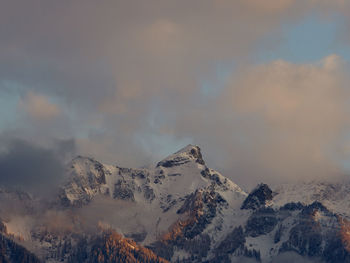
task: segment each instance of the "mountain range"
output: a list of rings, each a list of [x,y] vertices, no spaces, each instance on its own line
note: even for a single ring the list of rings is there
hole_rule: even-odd
[[[20,190],[1,188],[0,193],[0,262],[209,262],[350,262],[350,180],[331,182],[319,181],[285,184],[273,187],[260,182],[249,194],[228,178],[206,166],[199,146],[189,145],[179,151],[167,157],[151,167],[139,169],[127,168],[104,164],[92,158],[79,156],[70,161],[66,167],[64,183],[50,197],[40,198]]]

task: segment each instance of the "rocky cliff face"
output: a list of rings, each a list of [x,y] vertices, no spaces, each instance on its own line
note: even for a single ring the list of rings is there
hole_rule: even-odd
[[[244,201],[241,207],[241,209],[250,209],[254,210],[266,205],[267,203],[273,199],[274,194],[267,184],[259,184],[248,196]]]
[[[82,237],[77,244],[69,256],[67,261],[71,263],[80,262],[94,262],[98,263],[111,262],[126,262],[135,263],[139,262],[160,263],[167,263],[168,261],[158,256],[148,249],[138,245],[137,243],[132,240],[124,238],[119,234],[112,230],[106,230],[99,236],[91,238]]]
[[[77,157],[68,164],[66,172],[66,183],[60,187],[59,195],[45,208],[35,209],[38,200],[24,194],[13,198],[18,202],[24,202],[26,208],[22,210],[20,216],[6,216],[3,228],[10,227],[11,231],[2,235],[15,244],[20,243],[39,257],[42,261],[51,262],[235,262],[253,261],[262,262],[272,262],[281,255],[291,252],[322,262],[349,262],[350,225],[349,220],[350,210],[341,207],[350,201],[350,183],[335,184],[317,183],[303,184],[299,186],[286,185],[271,189],[267,184],[260,184],[248,194],[232,181],[206,165],[199,146],[189,145],[147,169],[135,169],[103,164],[91,158]],[[12,198],[10,192],[4,191],[5,203]]]

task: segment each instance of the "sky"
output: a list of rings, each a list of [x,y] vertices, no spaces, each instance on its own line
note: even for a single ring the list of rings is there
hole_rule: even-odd
[[[333,177],[338,174],[348,174],[350,165],[349,86],[350,38],[348,32],[350,24],[350,0],[177,0],[80,1],[2,0],[0,11],[0,167],[7,173],[0,178],[0,184],[12,184],[16,182],[46,183],[49,166],[40,171],[26,166],[26,176],[21,169],[12,169],[13,164],[22,162],[27,154],[38,164],[45,155],[55,171],[51,176],[58,177],[62,168],[60,163],[77,154],[91,156],[104,162],[129,167],[140,167],[150,165],[190,143],[199,145],[208,164],[241,185],[251,187],[260,182],[275,183]]]

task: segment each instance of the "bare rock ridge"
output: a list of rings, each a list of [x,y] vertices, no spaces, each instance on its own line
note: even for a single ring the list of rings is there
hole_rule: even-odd
[[[241,209],[250,209],[254,210],[260,208],[258,207],[264,206],[270,201],[272,200],[275,193],[273,193],[269,186],[265,184],[259,184],[248,196],[244,201],[241,207]]]
[[[188,146],[182,149],[174,154],[163,160],[158,163],[157,167],[163,166],[161,167],[171,167],[184,164],[193,160],[197,163],[202,164],[200,165],[205,165],[201,152],[201,149],[197,146],[188,145]]]

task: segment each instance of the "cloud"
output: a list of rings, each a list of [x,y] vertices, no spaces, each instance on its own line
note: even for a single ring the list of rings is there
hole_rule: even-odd
[[[252,155],[247,159],[254,162],[257,167],[256,173],[266,173],[266,176],[300,179],[307,177],[320,177],[335,173],[337,166],[334,156],[344,135],[344,131],[349,129],[349,124],[347,116],[348,108],[349,92],[346,88],[346,77],[338,70],[342,65],[339,57],[332,55],[315,64],[297,65],[282,61],[277,61],[251,69],[242,76],[233,81],[230,90],[225,94],[224,103],[227,107],[224,111],[228,114],[233,114],[248,124],[242,131],[250,135],[248,144]]]
[[[202,145],[210,163],[219,167],[233,177],[247,178],[247,174],[252,176],[252,181],[265,176],[278,177],[280,173],[289,172],[284,178],[291,178],[292,173],[318,173],[312,167],[337,167],[327,156],[336,150],[328,150],[331,142],[340,143],[334,136],[342,128],[344,100],[348,94],[335,94],[343,79],[340,73],[344,67],[335,55],[317,64],[295,65],[282,60],[257,67],[254,63],[262,38],[270,48],[279,45],[283,34],[281,25],[292,23],[311,13],[337,14],[348,7],[340,1],[298,0],[264,1],[253,0],[135,1],[94,1],[74,2],[60,1],[53,4],[38,0],[23,1],[13,0],[4,3],[0,11],[0,23],[5,26],[0,29],[0,91],[10,87],[23,96],[19,106],[32,118],[22,118],[16,128],[21,137],[44,146],[52,138],[66,139],[76,137],[78,151],[83,154],[127,166],[139,166],[161,158],[161,154],[177,150],[186,140]],[[203,86],[210,83],[211,95],[203,94]],[[226,77],[232,75],[232,80],[225,89]],[[289,169],[280,169],[284,162]],[[294,168],[295,164],[300,164],[300,170]],[[311,132],[312,124],[318,129]],[[335,127],[325,126],[326,121]],[[325,105],[315,107],[315,102]],[[291,86],[300,87],[294,91]]]
[[[14,188],[18,187],[38,195],[44,194],[48,194],[57,187],[63,178],[64,173],[65,157],[72,157],[70,155],[74,150],[74,141],[56,141],[51,148],[45,147],[45,148],[19,138],[15,138],[6,136],[2,136],[0,142],[0,169],[1,173],[0,178],[0,185]]]
[[[146,97],[171,89],[173,93],[195,89],[198,72],[206,71],[218,60],[242,59],[250,54],[259,38],[278,29],[283,15],[287,18],[302,15],[297,12],[288,10],[296,1],[290,0],[260,2],[255,0],[243,1],[239,0],[233,1],[220,0],[216,1],[162,1],[154,0],[143,3],[139,1],[100,1],[98,5],[92,1],[81,3],[69,3],[61,2],[51,5],[39,0],[32,0],[25,3],[15,0],[6,2],[0,12],[1,24],[7,25],[0,33],[2,37],[1,50],[0,79],[20,83],[24,88],[62,97],[68,104],[74,104],[76,108],[95,110],[107,99],[116,94],[116,98],[122,98],[128,89],[136,83],[141,83],[141,94]]]
[[[49,101],[48,97],[42,95],[36,94],[32,92],[28,92],[24,98],[19,101],[19,106],[18,104],[19,109],[24,111],[31,117],[37,120],[48,120],[56,117],[60,115],[61,114],[61,110],[58,105],[54,104]]]
[[[194,111],[187,111],[176,117],[176,123],[174,127],[173,134],[192,137],[205,148],[209,158],[235,180],[254,183],[258,181],[279,182],[294,180],[314,179],[328,177],[343,172],[341,161],[347,158],[342,153],[346,144],[346,134],[349,130],[348,112],[349,112],[348,102],[350,98],[347,88],[348,79],[345,72],[346,66],[337,55],[331,55],[317,62],[306,64],[295,64],[280,60],[243,69],[232,75],[227,87],[222,94],[205,105],[199,103]]]
[[[235,1],[250,9],[256,10],[257,13],[267,13],[272,14],[281,12],[286,10],[295,4],[297,2],[294,0],[285,0],[279,1],[269,0],[262,2],[258,0],[250,0],[244,1],[240,0],[242,1]],[[218,1],[219,3],[222,2],[231,2],[231,6],[233,1]]]

